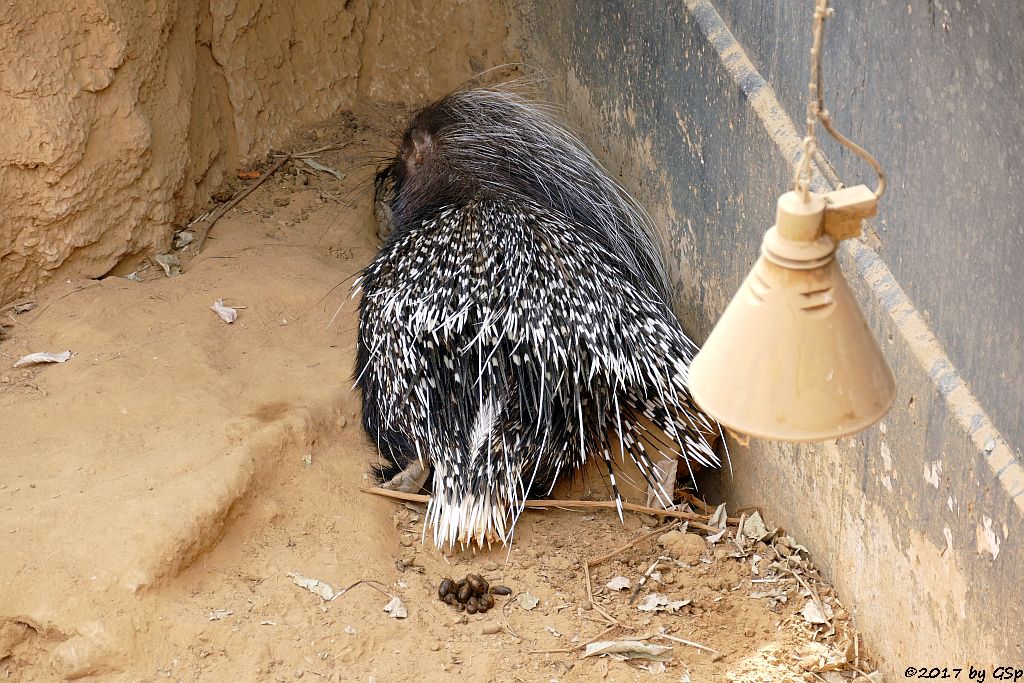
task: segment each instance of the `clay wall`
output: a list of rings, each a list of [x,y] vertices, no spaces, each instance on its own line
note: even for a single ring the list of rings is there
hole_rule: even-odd
[[[119,266],[166,249],[175,226],[187,222],[234,170],[261,158],[297,126],[329,117],[358,98],[413,102],[444,92],[484,68],[506,61],[507,23],[498,2],[384,2],[380,0],[149,0],[89,0],[70,4],[59,0],[6,3],[0,9],[0,166],[0,305],[16,299],[53,277],[99,277]]]

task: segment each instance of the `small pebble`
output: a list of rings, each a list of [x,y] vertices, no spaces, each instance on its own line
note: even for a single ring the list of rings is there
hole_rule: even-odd
[[[278,207],[285,207],[290,203],[290,199],[286,197],[277,197],[273,199],[273,204]]]
[[[583,601],[580,606],[585,611],[589,611],[593,609],[593,605],[588,599],[587,601]]]
[[[297,679],[303,678],[304,672],[302,669],[295,670],[294,677]]]
[[[429,645],[429,649],[432,651],[439,651],[441,648],[441,643],[437,641],[435,641]]]
[[[494,561],[488,562],[483,566],[484,570],[490,572],[498,570],[498,566]]]
[[[481,632],[484,635],[492,635],[497,634],[501,632],[503,628],[500,624],[494,623],[490,624],[487,624],[482,627]]]

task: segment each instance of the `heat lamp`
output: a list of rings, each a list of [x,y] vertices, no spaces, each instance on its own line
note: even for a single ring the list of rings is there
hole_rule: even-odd
[[[688,369],[690,393],[699,406],[731,431],[755,437],[788,442],[827,441],[856,433],[879,421],[894,403],[896,388],[891,371],[834,257],[839,241],[861,236],[863,219],[874,215],[885,188],[885,173],[872,155],[835,130],[823,101],[820,63],[825,19],[832,15],[828,0],[816,0],[806,136],[803,141],[803,156],[794,176],[794,189],[779,197],[775,224],[765,234],[758,260]],[[838,141],[872,166],[880,180],[876,190],[860,185],[821,194],[810,190],[811,160],[816,149],[815,124],[820,124]]]

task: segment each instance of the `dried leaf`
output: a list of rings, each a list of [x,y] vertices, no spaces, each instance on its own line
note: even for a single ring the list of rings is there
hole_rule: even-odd
[[[158,254],[153,258],[164,271],[167,277],[174,277],[181,274],[180,261],[179,257],[175,254]]]
[[[384,611],[389,613],[392,618],[403,619],[408,616],[407,610],[399,598],[396,596],[391,599],[391,601],[384,607]]]
[[[72,356],[70,349],[60,353],[44,352],[40,352],[32,353],[22,357],[14,363],[14,367],[18,367],[26,365],[49,363],[62,363],[68,361]]]
[[[661,612],[663,611],[674,612],[689,604],[691,600],[671,601],[666,595],[658,593],[652,593],[647,595],[643,602],[638,606],[638,610],[648,612]]]
[[[606,585],[606,587],[612,590],[619,591],[630,588],[631,583],[627,577],[621,576],[616,576],[609,581]]]
[[[237,309],[230,307],[224,305],[223,299],[218,299],[210,308],[225,322],[229,324],[233,323],[237,319],[238,313]]]
[[[833,616],[833,611],[827,603],[823,603],[825,610],[825,614],[823,614],[814,600],[809,600],[801,610],[800,614],[808,623],[826,625]]]
[[[257,170],[253,170],[249,171],[239,171],[236,176],[240,179],[257,179],[261,176],[261,172]]]
[[[723,539],[728,530],[726,527],[716,533],[710,534],[706,537],[708,541],[713,544],[717,543]]]
[[[650,665],[645,667],[642,665],[640,665],[641,668],[645,668],[648,672],[655,675],[659,675],[665,673],[666,667],[664,663],[660,661],[657,661]]]
[[[303,162],[315,170],[328,173],[332,175],[338,179],[343,181],[345,178],[344,174],[332,168],[308,158],[303,158]]]
[[[761,541],[773,535],[775,530],[769,531],[766,527],[761,517],[759,512],[755,511],[751,516],[745,519],[741,529],[743,535],[755,542]]]
[[[233,610],[229,609],[215,609],[209,613],[208,617],[210,621],[218,621],[223,619],[234,614]]]
[[[804,645],[794,655],[800,668],[806,671],[813,671],[819,673],[842,670],[848,663],[848,658],[844,652],[825,644],[813,642]]]
[[[673,506],[672,496],[675,486],[679,460],[674,457],[669,459],[663,459],[656,462],[653,470],[654,480],[654,485],[648,484],[646,506],[660,509],[667,509]]]
[[[727,526],[727,517],[726,504],[723,503],[718,506],[715,512],[711,517],[708,522],[709,525],[721,529],[725,529]]]
[[[194,241],[195,233],[189,230],[182,230],[174,234],[173,245],[175,249],[182,249]]]
[[[602,641],[588,644],[583,657],[608,655],[618,659],[641,659],[653,661],[670,661],[672,650],[670,646],[657,645],[635,640],[620,640],[618,641]]]
[[[529,593],[520,593],[516,599],[519,605],[525,610],[533,610],[539,603],[539,599],[535,596]]]
[[[332,600],[340,594],[328,583],[315,579],[308,578],[293,572],[288,574],[295,584],[312,592],[325,600]]]

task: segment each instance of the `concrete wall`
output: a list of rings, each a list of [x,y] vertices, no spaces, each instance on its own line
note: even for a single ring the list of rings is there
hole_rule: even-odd
[[[1024,434],[1022,421],[1024,282],[1011,276],[1024,258],[1021,236],[1021,104],[1024,88],[1018,37],[1024,27],[1021,5],[1011,0],[947,12],[936,2],[866,0],[841,5],[829,27],[825,76],[829,104],[839,127],[874,151],[891,173],[892,187],[864,241],[844,244],[839,258],[897,376],[900,397],[884,423],[852,439],[800,447],[759,442],[733,447],[735,477],[716,482],[735,503],[762,505],[773,519],[806,541],[855,614],[883,668],[895,680],[908,667],[1024,662],[1024,587],[1019,579],[1024,553],[1024,476],[1019,461]],[[802,121],[810,35],[809,2],[747,2],[740,0],[609,0],[591,3],[560,0],[521,5],[525,53],[553,79],[555,96],[602,159],[647,205],[663,227],[680,317],[695,339],[703,340],[755,260],[778,194],[788,188],[799,149],[794,120]],[[871,172],[827,142],[815,187],[873,181]]]

